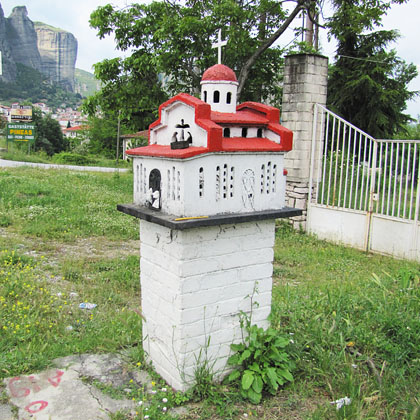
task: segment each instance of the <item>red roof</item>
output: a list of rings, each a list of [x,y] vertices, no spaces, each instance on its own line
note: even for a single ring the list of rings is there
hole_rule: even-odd
[[[237,124],[244,125],[261,126],[266,125],[270,122],[265,116],[259,113],[246,110],[234,113],[226,113],[214,111],[211,112],[211,119],[215,122],[219,124]]]
[[[166,157],[183,159],[210,152],[209,148],[203,147],[191,147],[184,149],[173,149],[169,146],[152,144],[148,146],[140,147],[125,152],[130,155],[147,156]]]
[[[150,125],[149,132],[160,125],[162,120],[162,111],[173,103],[178,101],[195,108],[195,123],[207,132],[207,147],[197,147],[191,146],[185,149],[171,149],[169,145],[162,145],[150,144],[150,134],[149,137],[149,146],[141,147],[127,151],[128,155],[165,157],[183,159],[203,154],[217,152],[286,152],[292,149],[293,132],[279,124],[280,111],[276,108],[255,102],[247,102],[237,106],[237,113],[224,113],[212,111],[210,105],[188,94],[181,93],[162,104],[159,108],[159,119]],[[229,125],[263,127],[277,134],[280,138],[280,144],[266,138],[253,138],[235,137],[223,138],[223,126],[219,124]]]
[[[206,70],[203,75],[201,81],[229,81],[238,82],[234,71],[225,65],[221,64],[216,64]]]
[[[64,131],[79,131],[87,128],[85,127],[87,126],[83,126],[79,125],[79,126],[70,127],[65,129]]]

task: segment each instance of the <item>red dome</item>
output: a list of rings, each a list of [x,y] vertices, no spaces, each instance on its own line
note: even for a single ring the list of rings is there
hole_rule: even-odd
[[[229,81],[238,82],[234,71],[225,65],[221,64],[216,64],[206,70],[203,75],[201,81]]]

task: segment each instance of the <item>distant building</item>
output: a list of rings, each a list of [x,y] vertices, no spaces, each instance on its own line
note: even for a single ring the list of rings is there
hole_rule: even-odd
[[[67,138],[73,138],[73,139],[81,136],[81,135],[86,128],[86,126],[78,125],[80,126],[76,126],[68,128],[63,129],[63,135]]]
[[[44,103],[34,103],[33,106],[39,109],[40,109],[43,114],[50,114],[52,111],[50,107],[49,107]]]
[[[11,108],[3,105],[0,105],[0,116],[3,120],[8,121],[10,116],[10,112]]]
[[[127,134],[119,136],[121,137],[123,141],[123,159],[127,161],[127,158],[126,151],[135,147],[137,147],[141,145],[139,144],[142,139],[144,140],[144,145],[147,144],[148,137],[149,133],[148,130],[144,130],[131,134]]]

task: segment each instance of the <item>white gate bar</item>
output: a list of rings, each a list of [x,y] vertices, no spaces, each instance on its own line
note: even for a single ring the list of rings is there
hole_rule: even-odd
[[[354,158],[356,155],[356,146],[357,132],[352,127],[354,135],[353,136],[353,148],[352,167],[352,172],[350,188],[350,192],[349,207],[352,207],[353,205],[353,191],[354,171],[354,164],[355,160]],[[356,198],[355,201],[356,203]]]
[[[348,141],[347,149],[346,166],[345,180],[344,187],[344,198],[343,207],[347,207],[347,200],[348,180],[350,164],[350,158],[351,132],[351,128],[349,128],[348,132],[348,136],[346,137]]]
[[[325,204],[329,205],[330,203],[329,199],[330,197],[330,190],[332,170],[332,162],[334,153],[334,149],[335,129],[335,125],[336,119],[333,119],[332,132],[331,149],[329,170],[328,181],[327,199],[327,203]]]
[[[326,127],[324,135],[324,154],[322,162],[323,169],[322,184],[322,188],[321,203],[324,204],[324,196],[325,188],[326,182],[325,184],[326,174],[326,163],[327,159],[328,141],[328,136],[330,120],[330,115],[331,114],[327,113],[327,118]]]
[[[387,216],[389,214],[389,210],[391,193],[392,176],[393,158],[394,154],[393,151],[394,147],[394,143],[391,143],[390,156],[390,163],[388,173],[388,190],[387,205],[386,212]]]
[[[412,216],[413,201],[414,195],[414,193],[415,171],[417,160],[418,162],[417,155],[417,144],[414,144],[413,162],[412,167],[411,187],[410,199],[409,218],[410,220]],[[418,184],[417,186],[417,190],[419,188]],[[416,221],[416,218],[413,219]]]
[[[385,143],[385,160],[383,171],[383,183],[382,198],[381,209],[381,213],[384,214],[385,198],[386,182],[388,157],[388,145],[389,144]],[[381,147],[384,143],[380,143],[381,145]]]
[[[405,184],[403,212],[402,218],[406,218],[407,202],[409,174],[410,165],[411,149],[411,144],[408,144],[407,149],[407,161],[405,179]],[[404,142],[403,147],[405,147],[405,143]]]
[[[337,121],[338,128],[337,131],[337,137],[336,146],[335,157],[334,178],[333,196],[332,201],[332,206],[336,206],[336,202],[337,180],[338,167],[339,149],[341,130],[341,122]],[[339,208],[339,203],[338,206]]]
[[[399,158],[398,160],[399,154],[399,143],[397,143],[397,149],[395,159],[394,181],[393,195],[392,202],[392,216],[396,215],[395,214],[395,201],[397,188],[398,172],[398,168]]]
[[[397,217],[401,217],[400,213],[401,207],[401,198],[402,194],[403,178],[404,171],[405,151],[405,143],[403,143],[402,146],[402,151],[401,153],[402,157],[401,162],[400,177],[400,181],[398,186],[399,190],[398,199],[398,210]]]
[[[340,182],[338,200],[338,205],[341,207],[345,207],[345,201],[343,204],[341,201],[343,186],[343,176],[344,162],[344,158],[346,147],[346,135],[347,131],[346,129],[346,125],[343,125],[342,136],[341,140],[342,142],[341,153],[341,157],[340,178]],[[345,189],[345,185],[344,183],[344,187]]]

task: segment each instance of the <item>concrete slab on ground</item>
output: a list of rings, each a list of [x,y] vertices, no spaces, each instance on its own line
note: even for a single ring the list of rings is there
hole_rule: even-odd
[[[83,355],[64,357],[54,361],[55,367],[38,373],[5,379],[4,384],[10,403],[0,405],[0,420],[72,420],[76,419],[97,420],[107,420],[112,413],[124,410],[128,412],[133,411],[136,404],[130,399],[117,400],[101,392],[92,382],[97,381],[115,387],[128,386],[131,379],[138,386],[150,387],[151,379],[147,373],[128,368],[121,356],[110,354],[103,355]]]

